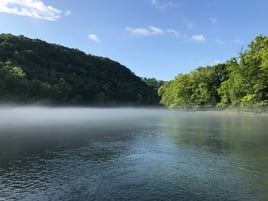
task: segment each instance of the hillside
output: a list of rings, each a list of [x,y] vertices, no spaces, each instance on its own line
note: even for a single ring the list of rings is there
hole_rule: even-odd
[[[74,104],[85,105],[108,104],[132,104],[137,105],[156,104],[160,101],[155,90],[146,83],[127,68],[116,62],[106,58],[89,55],[76,49],[72,49],[58,45],[45,42],[38,39],[32,39],[21,36],[16,36],[9,34],[0,34],[0,101],[9,101],[24,102],[28,103],[41,101],[42,102],[56,104]]]

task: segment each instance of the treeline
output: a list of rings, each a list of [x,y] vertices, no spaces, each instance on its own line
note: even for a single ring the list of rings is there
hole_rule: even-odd
[[[238,57],[230,59],[225,63],[212,66],[200,67],[193,71],[187,74],[179,74],[174,80],[167,82],[159,88],[158,92],[161,97],[161,103],[171,108],[193,109],[214,108],[216,107],[221,108],[231,107],[246,108],[262,108],[268,105],[268,36],[257,36],[254,41],[250,43],[247,50],[241,51]]]
[[[9,101],[24,102],[28,103],[41,101],[45,103],[58,104],[68,104],[91,105],[107,104],[114,105],[120,104],[147,105],[158,104],[160,99],[156,91],[152,86],[148,86],[144,81],[124,66],[107,58],[88,55],[81,51],[64,47],[59,45],[47,43],[37,39],[30,39],[23,36],[16,36],[9,34],[0,34],[0,101]]]

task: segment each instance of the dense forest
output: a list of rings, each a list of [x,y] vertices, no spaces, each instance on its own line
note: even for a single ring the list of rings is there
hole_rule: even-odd
[[[67,48],[56,44],[52,44],[36,39],[32,39],[21,36],[16,36],[9,34],[0,34],[0,101],[5,102],[18,102],[27,103],[40,102],[48,104],[68,104],[91,105],[109,104],[112,105],[124,104],[139,105],[147,105],[158,104],[160,100],[154,85],[148,85],[145,81],[151,84],[153,80],[147,78],[142,80],[127,68],[116,62],[106,58],[88,55],[83,52],[76,49]]]
[[[141,78],[137,76],[127,68],[116,62],[109,59],[86,54],[79,50],[65,47],[55,44],[50,44],[44,41],[8,34],[0,34],[0,102],[9,102],[32,103],[39,102],[47,104],[84,105],[116,105],[120,104],[135,105],[153,105],[162,104],[170,108],[191,109],[225,108],[229,107],[248,108],[265,108],[268,104],[268,36],[258,36],[248,45],[248,49],[240,52],[238,56],[229,60],[224,63],[205,67],[199,67],[187,74],[180,74],[173,80],[166,82],[160,81],[153,78]]]
[[[238,107],[239,108],[263,108],[268,105],[268,36],[258,36],[248,45],[248,49],[240,52],[237,58],[232,58],[225,63],[212,66],[200,67],[189,73],[185,74],[180,74],[173,80],[167,82],[159,88],[158,92],[161,97],[161,103],[171,108],[193,109],[214,108]]]

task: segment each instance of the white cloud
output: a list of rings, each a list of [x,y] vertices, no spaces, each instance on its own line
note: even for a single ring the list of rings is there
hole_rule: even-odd
[[[206,40],[206,38],[202,35],[193,35],[191,38],[192,41],[197,42],[205,42]]]
[[[125,29],[129,32],[134,35],[142,35],[143,36],[150,35],[150,33],[148,29],[146,28],[134,28],[126,27]]]
[[[136,28],[126,27],[125,29],[130,33],[134,35],[141,36],[157,35],[160,35],[164,33],[164,32],[161,28],[153,26],[151,26],[144,28],[145,27]]]
[[[100,41],[99,37],[95,34],[89,34],[88,37],[89,39],[97,43],[101,42]]]
[[[163,30],[157,27],[151,26],[149,26],[149,28],[152,34],[155,35],[162,34],[163,32]]]
[[[61,11],[58,9],[48,5],[46,5],[40,0],[1,0],[0,3],[0,12],[17,15],[26,16],[34,18],[46,20],[51,21],[55,21],[61,17]]]
[[[180,38],[181,38],[181,34],[177,31],[173,29],[166,29],[166,32],[174,35],[175,37]]]
[[[212,17],[211,16],[210,21],[212,24],[216,24],[218,20],[216,19],[218,18]]]
[[[163,1],[157,0],[151,0],[152,5],[157,8],[161,10],[166,10],[167,8],[176,7],[177,5],[177,4],[171,1],[165,1],[161,0]]]
[[[178,39],[187,41],[198,42],[206,42],[206,40],[205,36],[201,34],[199,35],[195,35],[191,36],[191,37],[185,34],[182,34],[174,29],[170,28],[164,29],[162,29],[158,27],[153,26],[150,26],[146,27],[142,27],[136,28],[126,27],[125,30],[129,32],[131,35],[138,36],[152,36],[168,34],[172,35]]]

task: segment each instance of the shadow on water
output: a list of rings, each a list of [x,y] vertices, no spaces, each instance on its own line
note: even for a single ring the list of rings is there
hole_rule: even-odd
[[[119,109],[67,108],[17,107],[15,108],[1,108],[0,118],[0,199],[9,200],[146,200],[192,200],[199,201],[235,200],[240,201],[268,199],[268,176],[267,171],[268,167],[267,136],[265,132],[267,128],[267,117],[253,116],[245,116],[237,114],[210,113],[204,112],[179,112],[160,109],[145,109],[123,108]]]

